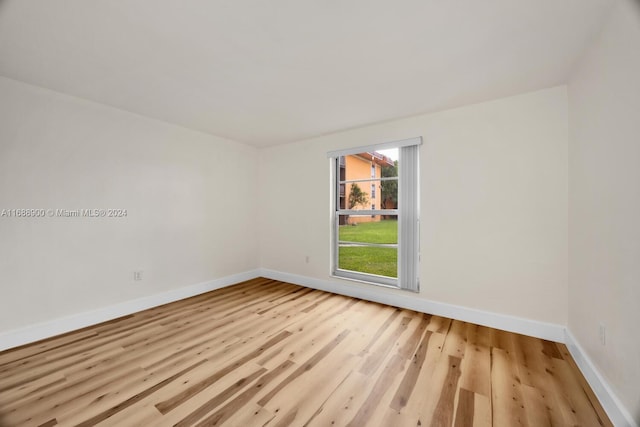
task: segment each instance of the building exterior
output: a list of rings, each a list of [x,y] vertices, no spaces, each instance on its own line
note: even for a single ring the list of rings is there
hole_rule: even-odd
[[[339,196],[340,200],[339,205],[341,209],[370,210],[383,208],[380,182],[382,167],[395,165],[393,160],[377,152],[365,152],[341,157],[339,161],[340,177],[340,181],[347,181],[340,184]],[[382,217],[379,215],[350,215],[348,219],[343,217],[340,218],[340,224],[343,225],[347,223],[354,224],[366,222],[379,221]],[[358,186],[362,192],[366,194],[367,203],[354,206],[349,206],[349,198],[354,186]],[[368,180],[360,182],[348,182],[354,180]],[[387,203],[386,208],[394,208]]]

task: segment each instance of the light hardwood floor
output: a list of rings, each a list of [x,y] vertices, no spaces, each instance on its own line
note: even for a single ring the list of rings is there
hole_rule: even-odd
[[[508,426],[607,426],[611,424],[563,345],[467,323],[341,296],[265,279],[257,279],[19,348],[0,353],[0,426],[44,425],[183,426],[227,425],[234,426]]]

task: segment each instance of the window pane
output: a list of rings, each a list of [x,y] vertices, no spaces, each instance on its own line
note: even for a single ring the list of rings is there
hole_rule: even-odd
[[[398,223],[396,215],[376,215],[373,217],[369,215],[340,215],[340,222],[338,238],[339,242],[387,244],[398,244]]]
[[[337,159],[337,172],[338,186],[336,205],[338,209],[346,209],[346,184],[340,182],[346,180],[346,167],[345,169],[346,161],[344,156]]]
[[[397,278],[397,248],[391,247],[375,247],[353,246],[339,246],[338,268],[346,270]]]
[[[397,259],[398,227],[397,216],[393,215],[387,216],[377,215],[373,217],[369,216],[340,215],[340,222],[347,225],[339,225],[338,248],[338,269],[397,278]],[[381,246],[370,246],[366,244],[373,244]]]
[[[396,179],[381,181],[379,185],[380,195],[380,209],[398,209],[398,161],[394,160],[392,165],[387,165],[381,168],[381,178],[396,178]]]
[[[354,180],[376,178],[383,176],[382,172],[384,168],[393,168],[395,160],[397,156],[393,159],[386,155],[381,154],[374,151],[339,157],[338,159],[339,167],[342,173],[340,173],[340,180]],[[389,176],[397,176],[397,174],[393,175],[386,174]]]
[[[353,182],[339,183],[339,198],[340,202],[339,209],[365,210],[372,209],[397,209],[398,189],[397,180],[389,181],[369,180],[358,182]]]
[[[337,204],[338,209],[368,209],[373,205],[377,209],[396,209],[398,197],[397,192],[397,180],[381,181],[380,178],[398,177],[397,163],[398,149],[386,150],[384,154],[374,151],[360,153],[337,158],[338,179]]]

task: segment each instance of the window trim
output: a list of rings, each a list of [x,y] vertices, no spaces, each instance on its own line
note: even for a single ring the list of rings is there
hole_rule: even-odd
[[[337,278],[351,280],[364,283],[418,292],[420,287],[419,272],[420,249],[419,244],[419,182],[419,147],[422,143],[422,136],[408,139],[340,150],[334,150],[327,153],[330,163],[331,188],[330,195],[330,224],[331,228],[330,249],[331,256],[330,275]],[[398,215],[398,273],[396,278],[349,270],[338,269],[339,255],[339,226],[340,215]],[[369,181],[380,182],[387,180],[398,180],[398,205],[402,209],[375,209],[367,210],[339,209],[339,198],[340,185],[349,182],[360,182]],[[346,180],[341,181],[339,176],[340,170],[340,157],[367,152],[382,150],[391,148],[399,148],[399,165],[407,165],[399,167],[399,177]]]
[[[381,143],[351,148],[334,150],[327,152],[327,158],[338,158],[342,156],[357,154],[365,152],[384,150],[384,149],[401,148],[414,145],[418,146],[422,145],[422,137],[416,137],[407,139]]]

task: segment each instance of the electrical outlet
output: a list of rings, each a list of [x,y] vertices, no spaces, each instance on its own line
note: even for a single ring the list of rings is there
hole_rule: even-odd
[[[143,275],[143,271],[139,270],[141,271],[134,271],[133,274],[133,280],[136,281],[142,281]]]
[[[599,339],[602,346],[605,346],[606,344],[606,327],[604,323],[600,323],[599,326]]]

